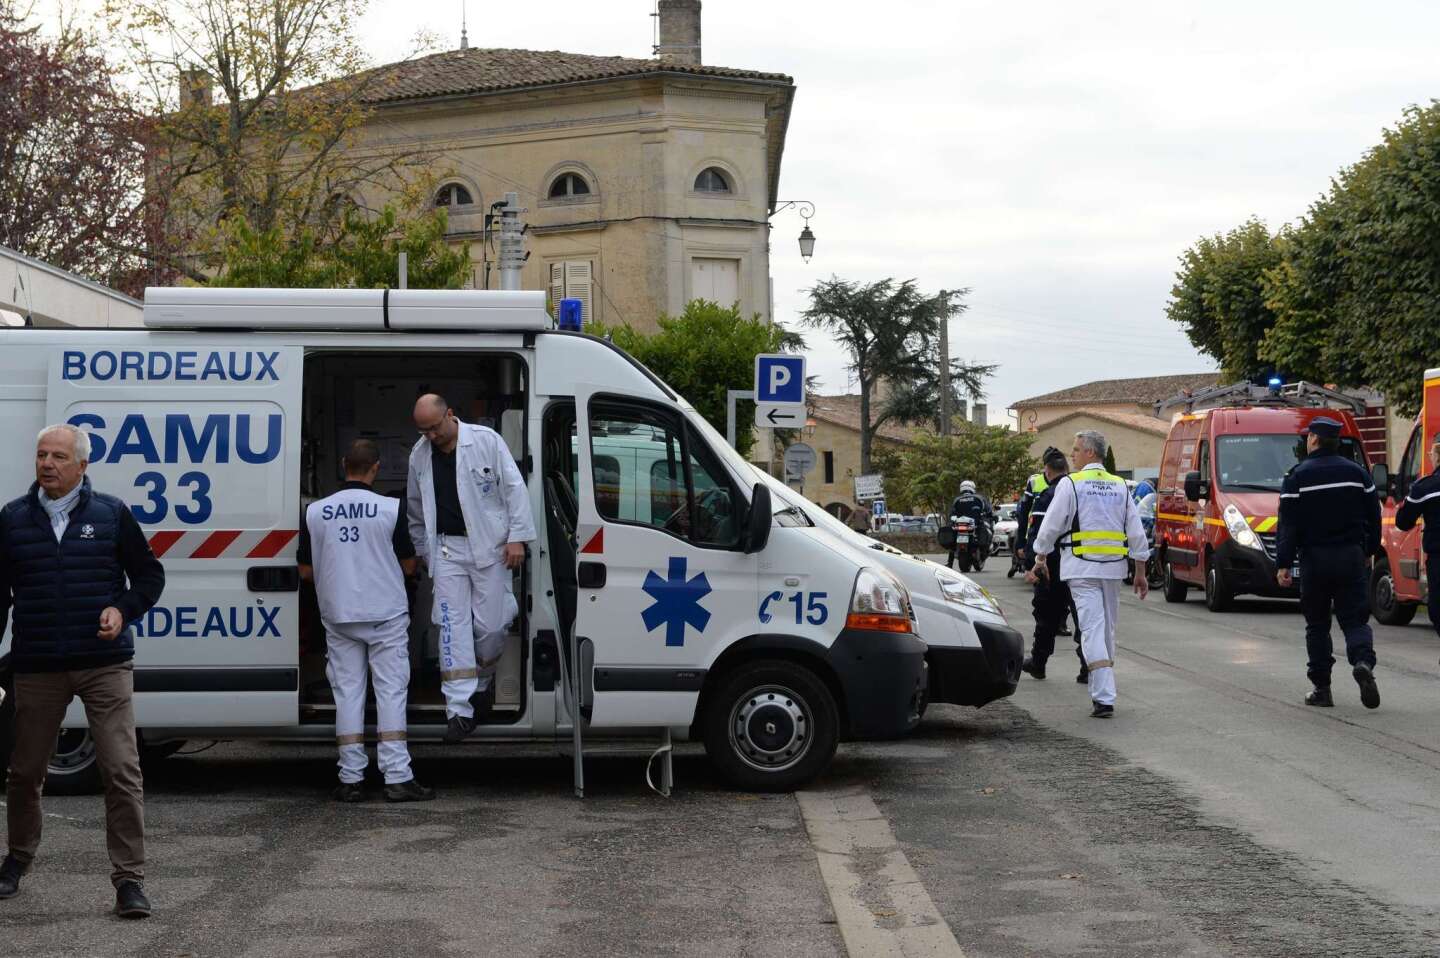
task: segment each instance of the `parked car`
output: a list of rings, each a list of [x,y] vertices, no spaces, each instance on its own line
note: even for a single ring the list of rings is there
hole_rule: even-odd
[[[1017,503],[1005,503],[996,507],[997,520],[994,526],[991,551],[993,555],[1004,552],[1013,554],[1018,525],[1016,517]]]

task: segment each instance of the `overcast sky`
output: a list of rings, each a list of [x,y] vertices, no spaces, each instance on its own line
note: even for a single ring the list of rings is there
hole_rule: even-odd
[[[788,73],[798,88],[784,156],[779,196],[815,201],[816,257],[802,264],[795,241],[803,222],[791,211],[776,216],[772,255],[776,319],[792,325],[811,283],[834,274],[850,280],[914,277],[924,289],[971,287],[969,313],[951,322],[952,351],[962,358],[1001,364],[988,389],[992,417],[1020,398],[1094,379],[1211,370],[1163,314],[1178,254],[1201,234],[1229,229],[1253,213],[1275,227],[1300,215],[1340,167],[1357,159],[1409,105],[1435,95],[1440,4],[1386,0],[1380,3],[1210,0],[1206,3],[901,0],[704,0],[704,63]],[[653,0],[468,0],[471,45],[650,57]],[[419,28],[458,46],[461,0],[374,0],[359,35],[375,63],[401,58]],[[849,390],[843,354],[811,331],[811,369],[832,393]]]

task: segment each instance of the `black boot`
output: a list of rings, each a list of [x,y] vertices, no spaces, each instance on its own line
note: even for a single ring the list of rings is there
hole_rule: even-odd
[[[141,919],[151,917],[152,907],[144,892],[142,883],[134,880],[124,880],[116,887],[116,903],[114,909],[115,914],[125,919]]]
[[[344,803],[359,803],[365,801],[365,792],[361,783],[342,783],[336,787],[332,793],[334,800]]]
[[[0,865],[0,899],[7,899],[13,897],[18,893],[20,881],[28,868],[12,856],[8,855]]]
[[[1076,677],[1075,681],[1079,684],[1088,684],[1089,674],[1088,668],[1082,665]]]
[[[434,800],[436,792],[433,788],[421,785],[413,779],[404,782],[385,785],[385,797],[387,802],[420,802]]]
[[[446,744],[459,744],[474,731],[476,724],[473,718],[456,715],[451,717],[447,723],[447,729],[442,740]]]
[[[1353,667],[1352,674],[1359,686],[1362,704],[1369,709],[1379,708],[1380,702],[1380,696],[1371,667],[1364,664],[1360,664]]]
[[[493,709],[495,698],[496,679],[492,677],[485,689],[478,690],[471,696],[469,701],[474,711],[473,720],[476,725],[481,724],[487,719]]]
[[[1105,704],[1094,702],[1090,716],[1096,718],[1109,718],[1113,717],[1114,711],[1113,705]]]
[[[1304,701],[1306,705],[1318,707],[1333,707],[1334,704],[1330,688],[1317,686],[1309,693],[1305,697]]]
[[[1023,661],[1021,666],[1021,670],[1038,680],[1044,680],[1046,677],[1046,670],[1044,661],[1038,661],[1032,656],[1026,656]]]

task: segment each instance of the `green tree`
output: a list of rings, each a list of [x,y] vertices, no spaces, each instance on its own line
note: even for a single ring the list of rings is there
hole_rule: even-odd
[[[1103,461],[1103,467],[1109,473],[1114,474],[1117,468],[1113,448],[1113,446],[1107,444],[1106,451]]]
[[[976,482],[978,490],[996,503],[1016,494],[1028,476],[1036,471],[1036,461],[1030,452],[1031,436],[996,426],[982,427],[967,423],[957,423],[958,433],[949,437],[927,434],[917,435],[911,444],[895,452],[885,479],[887,496],[917,512],[943,512],[948,509],[961,481],[968,478]]]
[[[1440,104],[1408,108],[1397,127],[1383,131],[1382,142],[1337,176],[1326,195],[1317,200],[1286,242],[1284,263],[1267,274],[1268,302],[1278,316],[1262,347],[1265,356],[1283,371],[1345,386],[1368,386],[1381,390],[1404,415],[1418,411],[1424,371],[1440,362],[1440,223]]]
[[[802,338],[762,319],[758,314],[746,320],[735,306],[724,307],[710,301],[693,300],[678,317],[663,315],[658,319],[658,332],[646,333],[627,325],[612,327],[593,322],[586,331],[609,336],[615,344],[635,357],[687,400],[722,435],[726,427],[726,390],[747,388],[752,384],[755,355],[802,348]],[[754,443],[754,433],[747,425],[753,421],[753,402],[737,403],[737,450],[746,456]]]
[[[860,398],[860,467],[863,474],[872,471],[872,449],[877,428],[891,420],[916,422],[937,417],[940,397],[936,359],[939,324],[964,310],[962,299],[968,290],[941,290],[931,296],[919,292],[914,279],[898,283],[891,278],[868,284],[832,278],[815,284],[808,292],[812,302],[802,315],[804,324],[825,331],[850,354],[850,370],[858,383]],[[963,387],[973,395],[983,395],[983,380],[994,370],[993,366],[969,366],[951,364],[957,388]],[[875,389],[883,380],[892,386],[891,399],[875,408]]]
[[[144,253],[160,271],[206,283],[213,271],[212,255],[225,240],[229,221],[240,216],[256,234],[266,235],[276,228],[285,240],[300,243],[307,228],[324,233],[338,226],[346,200],[360,201],[365,196],[405,196],[407,203],[430,191],[434,153],[407,147],[370,148],[360,140],[394,75],[370,69],[355,30],[369,0],[103,0],[110,37],[129,65],[129,84],[151,122],[145,153],[149,239]]]
[[[459,289],[472,272],[468,244],[453,248],[445,241],[446,215],[444,210],[427,210],[401,221],[394,207],[387,206],[374,218],[353,207],[345,212],[334,235],[324,235],[312,227],[302,227],[287,239],[279,224],[259,231],[241,216],[225,222],[219,256],[220,268],[210,286],[314,288],[331,287],[377,288],[398,286],[398,253],[407,253],[407,286],[418,289]]]
[[[1266,298],[1266,274],[1281,264],[1281,245],[1262,222],[1253,218],[1228,233],[1201,238],[1182,254],[1166,312],[1169,318],[1183,327],[1194,347],[1220,361],[1225,376],[1244,380],[1264,370],[1265,364],[1258,352],[1263,337],[1277,320]]]

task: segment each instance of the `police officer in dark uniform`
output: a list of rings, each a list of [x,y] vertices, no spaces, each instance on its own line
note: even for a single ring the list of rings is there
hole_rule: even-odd
[[[1282,484],[1277,545],[1277,580],[1283,588],[1293,583],[1292,569],[1298,564],[1302,612],[1306,620],[1307,674],[1314,688],[1305,698],[1306,705],[1333,707],[1330,684],[1333,661],[1330,625],[1332,611],[1345,636],[1347,657],[1366,708],[1378,708],[1380,698],[1373,672],[1376,662],[1369,616],[1369,557],[1375,554],[1380,544],[1380,506],[1372,480],[1362,467],[1338,454],[1341,423],[1324,417],[1311,421],[1306,439],[1307,456],[1291,470]]]
[[[1440,578],[1434,578],[1440,575],[1440,433],[1433,438],[1428,454],[1432,469],[1431,473],[1412,484],[1396,515],[1396,529],[1408,531],[1414,528],[1418,519],[1423,518],[1425,524],[1422,540],[1427,572],[1435,581],[1428,589],[1428,611],[1431,623],[1440,635]]]
[[[953,501],[950,512],[950,516],[967,516],[975,521],[974,543],[975,553],[981,557],[981,562],[988,557],[992,524],[993,510],[988,500],[976,491],[976,485],[973,481],[967,480],[961,483],[960,492]],[[953,566],[956,558],[955,547],[952,545],[946,567]]]
[[[1038,499],[1050,486],[1051,482],[1044,471],[1032,475],[1028,478],[1018,502],[1016,512],[1016,526],[1015,548],[1017,564],[1022,569],[1029,569],[1029,559],[1028,546],[1038,528],[1038,523],[1031,529],[1030,517]],[[1057,455],[1064,461],[1064,454],[1054,446],[1048,446],[1041,456],[1042,464]],[[1072,633],[1063,617],[1057,635],[1069,637]]]
[[[1054,549],[1047,558],[1048,577],[1039,578],[1031,570],[1025,578],[1033,584],[1032,611],[1035,623],[1031,653],[1023,660],[1022,669],[1037,680],[1046,679],[1046,662],[1053,653],[1056,634],[1061,634],[1067,617],[1074,615],[1073,602],[1068,585],[1060,578],[1060,549]],[[1028,504],[1023,532],[1024,547],[1027,555],[1034,555],[1034,542],[1054,493],[1055,484],[1068,473],[1068,463],[1063,453],[1052,447],[1046,450],[1044,457],[1044,487]],[[1082,666],[1076,682],[1088,682],[1089,674],[1079,647],[1079,639],[1077,635],[1077,653]],[[1027,484],[1027,490],[1039,484]]]

